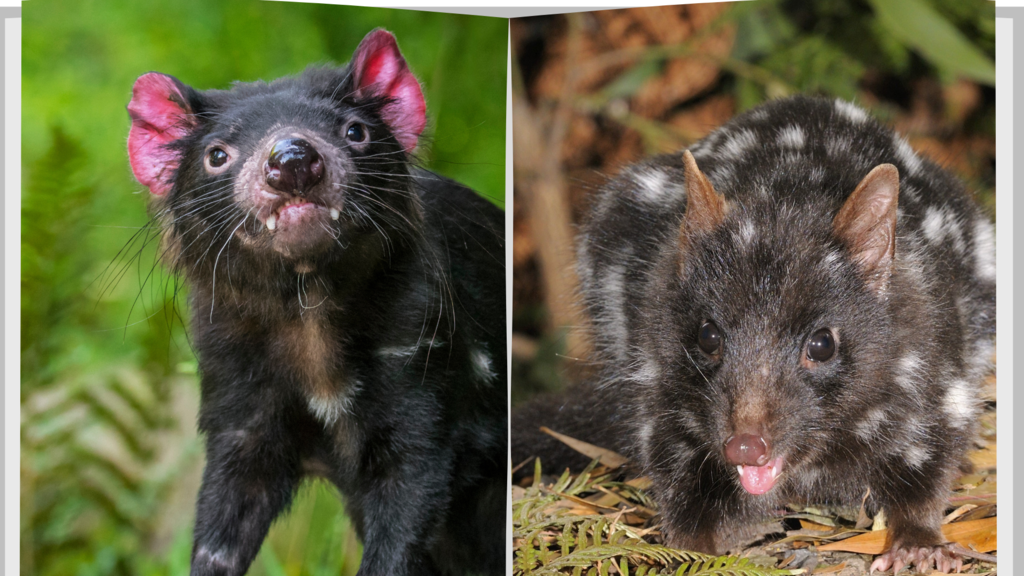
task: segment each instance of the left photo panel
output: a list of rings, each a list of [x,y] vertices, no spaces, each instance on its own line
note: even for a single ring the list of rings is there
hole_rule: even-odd
[[[505,238],[507,19],[413,11],[254,1],[165,1],[125,5],[38,0],[23,6],[21,320],[21,574],[269,575],[504,574],[507,548],[508,418]]]

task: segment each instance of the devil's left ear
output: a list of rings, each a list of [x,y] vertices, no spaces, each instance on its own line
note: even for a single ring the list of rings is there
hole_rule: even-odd
[[[385,97],[388,101],[381,113],[383,119],[397,139],[408,152],[414,148],[426,125],[426,105],[419,83],[408,67],[392,34],[382,29],[376,29],[368,34],[357,47],[350,65],[352,70],[356,97]]]
[[[882,293],[887,289],[894,259],[899,185],[898,169],[893,164],[881,164],[872,169],[859,183],[833,220],[833,229],[837,238],[844,243],[868,285],[877,293]]]
[[[173,178],[180,164],[181,152],[167,146],[185,136],[198,126],[184,93],[189,89],[174,77],[154,72],[150,72],[139,77],[134,84],[132,98],[127,107],[132,123],[128,139],[129,160],[135,177],[155,195],[160,196],[169,191],[173,184]]]

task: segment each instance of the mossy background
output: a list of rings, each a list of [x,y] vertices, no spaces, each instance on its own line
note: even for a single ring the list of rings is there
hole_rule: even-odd
[[[233,81],[267,80],[299,72],[310,63],[346,63],[362,36],[377,26],[393,31],[411,68],[424,85],[430,123],[418,153],[421,165],[473,187],[500,206],[504,205],[507,20],[434,13],[248,0],[166,0],[157,2],[32,0],[23,8],[22,366],[21,573],[27,575],[188,574],[194,499],[204,458],[194,427],[199,396],[195,362],[180,318],[187,318],[185,295],[155,262],[156,242],[137,242],[120,254],[147,219],[147,191],[133,179],[125,154],[129,121],[125,110],[135,78],[151,70],[172,74],[197,89],[226,88]],[[290,515],[276,524],[249,574],[354,574],[359,564],[359,547],[334,488],[310,482],[302,489]]]

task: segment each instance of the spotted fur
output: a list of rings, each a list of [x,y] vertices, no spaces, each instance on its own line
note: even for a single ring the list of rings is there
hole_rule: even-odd
[[[583,300],[592,320],[595,357],[603,361],[601,382],[567,393],[560,403],[547,399],[527,405],[513,415],[513,457],[538,454],[552,471],[582,461],[531,431],[538,423],[626,453],[651,480],[670,542],[683,547],[719,552],[733,544],[743,525],[797,498],[832,504],[857,504],[869,488],[868,507],[888,511],[893,549],[940,544],[939,524],[950,487],[974,435],[978,387],[990,366],[994,332],[995,293],[992,227],[958,179],[915,153],[905,140],[846,101],[796,97],[772,102],[737,117],[691,148],[698,166],[728,203],[723,219],[712,231],[688,240],[685,255],[680,255],[680,231],[687,208],[686,194],[670,195],[646,189],[650,182],[686,190],[682,154],[656,156],[628,168],[599,191],[595,210],[578,235]],[[882,164],[893,164],[900,174],[895,249],[889,282],[882,291],[862,277],[848,247],[836,235],[832,220],[863,177]],[[754,412],[786,464],[779,482],[763,496],[744,492],[722,454],[737,410]],[[828,365],[813,372],[800,369],[801,352],[810,333],[829,326],[839,335],[838,356]],[[710,318],[726,333],[722,362],[712,362],[697,348],[697,329]]]

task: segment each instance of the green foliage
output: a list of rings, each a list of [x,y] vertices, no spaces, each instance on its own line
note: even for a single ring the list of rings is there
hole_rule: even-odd
[[[753,564],[749,559],[725,556],[716,556],[679,550],[646,541],[637,529],[620,521],[616,516],[571,514],[557,504],[567,496],[580,498],[604,489],[625,491],[631,499],[649,507],[653,504],[642,491],[611,480],[608,475],[591,475],[599,462],[595,461],[576,477],[571,476],[568,470],[552,485],[542,485],[540,461],[536,460],[534,484],[512,502],[514,551],[513,576],[552,576],[566,574],[608,575],[613,563],[619,574],[645,576],[702,576],[706,575],[779,576],[799,573]]]
[[[732,58],[755,65],[766,73],[758,76],[739,75],[735,87],[740,109],[748,109],[771,97],[769,79],[783,80],[793,91],[828,94],[849,99],[855,96],[859,81],[866,70],[895,75],[914,74],[915,56],[947,82],[963,77],[990,85],[994,85],[994,9],[991,2],[980,0],[871,0],[866,4],[844,0],[817,0],[811,3],[780,0],[762,0],[757,2],[737,3],[731,14],[738,28]]]
[[[169,73],[200,89],[227,88],[233,80],[269,79],[299,72],[308,64],[347,61],[360,39],[375,26],[394,31],[410,66],[423,83],[430,124],[417,156],[422,165],[469,185],[500,205],[504,202],[506,20],[422,12],[244,0],[164,0],[157,2],[34,0],[23,9],[22,284],[22,574],[58,575],[133,574],[156,576],[188,573],[194,498],[203,457],[194,431],[198,396],[195,362],[181,320],[187,309],[184,288],[158,264],[158,230],[146,228],[146,191],[131,177],[125,147],[129,121],[125,110],[135,78],[151,69]],[[312,483],[301,490],[290,514],[275,525],[251,573],[354,574],[361,550],[335,491]]]
[[[940,73],[950,80],[960,75],[991,86],[995,84],[995,69],[994,62],[966,39],[953,24],[948,21],[925,0],[870,0],[879,22],[894,38],[917,51],[939,69]]]

